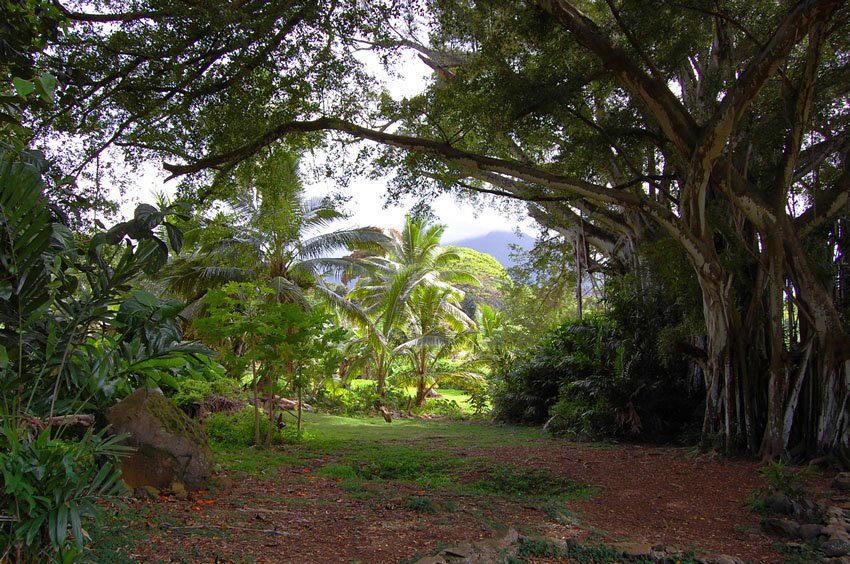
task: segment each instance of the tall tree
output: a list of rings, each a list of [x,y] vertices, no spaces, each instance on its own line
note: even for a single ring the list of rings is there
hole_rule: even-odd
[[[239,165],[231,181],[231,196],[226,199],[230,209],[208,219],[201,216],[196,227],[186,233],[186,242],[190,250],[170,263],[163,273],[168,288],[189,300],[200,298],[208,289],[230,282],[263,280],[277,290],[279,301],[306,304],[305,290],[324,285],[323,275],[329,272],[339,272],[351,266],[351,262],[337,258],[333,254],[348,250],[367,250],[380,251],[387,238],[378,228],[358,228],[333,229],[335,223],[346,217],[329,202],[318,199],[305,199],[297,169],[298,161],[290,151],[274,150],[259,159]]]
[[[427,218],[407,216],[403,230],[390,238],[383,254],[364,258],[360,262],[366,273],[349,294],[349,299],[359,304],[369,317],[369,343],[376,351],[375,375],[379,394],[383,395],[386,377],[390,372],[392,361],[401,350],[396,347],[407,339],[403,338],[408,327],[419,327],[418,337],[424,338],[431,328],[454,319],[467,326],[473,324],[460,308],[462,292],[453,286],[452,282],[475,283],[474,277],[452,270],[452,264],[459,259],[456,250],[440,246],[440,239],[445,229],[443,225],[429,225]],[[428,369],[424,361],[418,365],[420,370]],[[429,303],[431,307],[427,312],[416,308],[427,308]],[[428,293],[432,287],[440,294]],[[430,315],[433,319],[426,319]]]
[[[690,263],[701,290],[707,343],[704,365],[707,400],[704,433],[764,455],[850,453],[848,382],[850,345],[838,296],[846,293],[846,273],[835,274],[844,253],[843,228],[850,189],[847,94],[850,89],[846,60],[850,45],[850,7],[839,0],[649,3],[638,0],[502,2],[437,0],[413,6],[400,34],[379,3],[346,2],[325,6],[251,4],[261,25],[256,35],[241,27],[238,6],[209,13],[202,8],[146,3],[138,11],[108,15],[70,14],[82,24],[52,56],[104,66],[89,80],[77,80],[67,91],[78,103],[53,121],[72,118],[78,128],[103,115],[97,138],[101,145],[117,140],[184,160],[166,167],[177,175],[232,165],[283,138],[313,139],[304,133],[332,130],[402,150],[383,162],[401,163],[418,174],[402,178],[402,186],[480,190],[530,201],[530,213],[541,222],[626,264],[634,260],[633,248],[647,234],[656,230],[676,243]],[[338,80],[347,72],[360,79],[355,60],[344,52],[355,37],[389,49],[414,48],[438,73],[427,93],[408,102],[370,106],[368,95],[351,96],[356,80]],[[785,310],[794,310],[793,339],[785,339]],[[414,26],[424,18],[426,39],[417,39]],[[402,124],[393,133],[385,127],[388,119]],[[298,43],[306,29],[318,32]],[[103,21],[122,29],[96,28]],[[366,108],[378,112],[372,122]]]

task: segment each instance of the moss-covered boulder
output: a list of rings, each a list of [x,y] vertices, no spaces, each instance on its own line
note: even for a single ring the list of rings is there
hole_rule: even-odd
[[[124,481],[132,488],[151,486],[162,488],[169,487],[174,482],[181,482],[191,490],[203,489],[211,475],[213,459],[206,435],[200,424],[186,416],[176,405],[156,390],[139,389],[111,408],[106,416],[115,433],[129,433],[128,444],[136,448],[136,452],[122,461],[122,473]]]

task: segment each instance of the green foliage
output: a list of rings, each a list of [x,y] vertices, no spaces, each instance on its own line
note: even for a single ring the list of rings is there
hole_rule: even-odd
[[[564,545],[557,545],[549,541],[537,539],[526,539],[519,544],[516,555],[507,562],[514,563],[532,562],[539,558],[556,559],[565,559],[570,562],[585,564],[613,564],[617,563],[650,564],[656,561],[653,557],[633,556],[627,555],[613,547],[602,544],[578,544],[568,543]],[[698,561],[690,554],[676,556],[674,561],[680,564],[693,564]]]
[[[0,384],[7,414],[12,411],[11,398],[25,398],[22,407],[40,415],[72,412],[90,405],[102,405],[141,383],[170,383],[179,367],[194,364],[193,356],[203,355],[208,349],[184,340],[178,316],[182,304],[161,300],[148,293],[130,289],[131,282],[143,272],[153,272],[167,260],[169,248],[154,232],[162,218],[143,211],[133,220],[78,244],[65,226],[52,221],[40,174],[46,164],[32,153],[21,160],[5,152],[0,157],[0,261],[5,269],[0,284],[0,349],[5,360],[0,366]]]
[[[374,414],[378,404],[392,410],[405,410],[410,398],[401,389],[394,387],[386,387],[383,398],[377,393],[376,382],[359,380],[351,384],[346,388],[338,386],[323,388],[315,398],[319,406],[331,413],[350,416],[362,416]]]
[[[622,353],[614,339],[614,327],[603,318],[586,318],[581,321],[567,322],[554,329],[546,338],[520,358],[503,374],[496,375],[493,399],[495,417],[502,420],[519,422],[542,423],[550,417],[550,410],[562,395],[592,406],[599,404],[602,408],[607,398],[600,393],[599,386],[605,386],[616,377],[615,364],[618,359],[622,359]]]
[[[246,407],[233,415],[222,412],[213,413],[204,420],[204,426],[208,439],[212,445],[219,447],[246,447],[254,445],[255,431],[254,408]],[[287,439],[283,431],[275,426],[272,430],[272,444],[281,444]],[[259,420],[259,428],[261,436],[268,436],[270,423],[267,417],[261,416]]]
[[[169,236],[170,247],[153,232],[166,220],[164,212],[141,205],[133,219],[87,241],[73,237],[67,227],[57,222],[44,195],[41,175],[47,165],[37,153],[0,151],[0,350],[0,413],[4,431],[0,456],[4,485],[0,503],[3,548],[14,553],[20,550],[24,561],[71,561],[78,557],[84,544],[83,519],[93,516],[97,499],[119,493],[119,473],[113,462],[127,451],[116,444],[121,438],[89,433],[76,442],[62,441],[61,431],[49,427],[31,437],[29,429],[38,429],[47,417],[102,408],[140,384],[173,386],[182,373],[197,373],[211,368],[204,346],[184,340],[178,315],[183,304],[162,300],[147,292],[131,289],[132,282],[143,273],[154,273],[165,261],[177,238]]]
[[[410,496],[405,501],[404,505],[405,509],[411,510],[416,512],[432,514],[436,513],[438,509],[437,504],[430,497],[424,496]]]
[[[329,327],[330,317],[320,310],[305,311],[299,303],[280,303],[278,293],[272,288],[263,284],[231,282],[208,293],[205,299],[208,314],[194,322],[196,330],[212,344],[217,344],[224,352],[224,361],[237,368],[236,374],[241,375],[246,369],[250,369],[255,415],[255,445],[260,443],[259,398],[261,381],[265,384],[265,395],[270,398],[279,391],[281,377],[286,376],[289,390],[299,394],[309,384],[311,373],[321,364],[326,372],[329,368],[322,360],[329,351],[334,352],[336,343],[345,335],[342,330]],[[245,344],[244,354],[235,352],[234,343]],[[265,435],[267,445],[272,443],[272,430],[269,426]],[[275,414],[271,411],[268,415],[272,420]]]
[[[805,480],[817,474],[818,470],[817,466],[808,466],[801,468],[793,468],[788,464],[782,461],[772,461],[759,469],[759,474],[768,481],[765,486],[754,492],[747,504],[753,509],[759,509],[762,505],[762,501],[765,496],[776,494],[781,494],[787,496],[793,500],[801,500],[805,498]]]
[[[476,279],[476,284],[461,283],[457,286],[465,293],[461,304],[463,309],[469,317],[474,317],[480,304],[499,308],[502,304],[502,288],[511,283],[507,272],[494,256],[463,247],[450,246],[446,248],[457,254],[458,258],[453,268],[459,271],[468,273]]]
[[[476,488],[482,491],[504,495],[538,497],[565,497],[573,499],[589,497],[591,491],[584,485],[570,479],[556,475],[546,468],[520,468],[513,465],[497,465],[487,470],[487,478],[479,481],[475,484]]]
[[[96,434],[89,432],[80,441],[67,441],[52,437],[48,429],[31,435],[30,430],[12,427],[7,420],[0,438],[0,471],[3,477],[0,498],[0,549],[4,555],[21,551],[22,562],[53,560],[61,562],[74,562],[82,552],[86,534],[83,528],[84,521],[96,515],[98,502],[104,498],[118,496],[126,491],[114,465],[119,457],[130,450],[120,445],[123,436],[107,437],[104,431]]]
[[[699,417],[698,404],[702,391],[701,382],[692,379],[686,354],[697,354],[698,350],[692,343],[694,329],[688,320],[693,305],[669,292],[664,281],[647,272],[641,278],[637,274],[610,278],[606,283],[605,313],[586,316],[582,321],[568,321],[551,330],[539,343],[505,365],[495,373],[494,411],[497,418],[513,422],[540,423],[548,420],[552,431],[584,439],[591,439],[609,436],[634,436],[666,438],[681,432]],[[650,269],[657,257],[650,260],[646,269]]]
[[[204,371],[201,375],[189,375],[178,380],[176,387],[170,398],[182,409],[186,409],[197,403],[203,403],[204,399],[212,395],[218,395],[226,397],[232,397],[239,393],[241,386],[231,378],[227,377],[223,367],[211,362],[208,366],[209,370]]]
[[[459,419],[463,418],[464,413],[460,405],[455,400],[443,398],[428,398],[423,406],[413,408],[413,412],[419,414],[428,414],[441,416],[450,418]]]

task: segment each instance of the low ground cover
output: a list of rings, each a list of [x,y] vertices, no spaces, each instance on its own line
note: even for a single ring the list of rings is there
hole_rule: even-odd
[[[613,444],[579,444],[546,437],[539,429],[470,422],[402,420],[388,424],[381,419],[308,414],[301,440],[270,449],[217,447],[219,473],[214,488],[182,500],[168,494],[155,499],[129,501],[126,507],[113,509],[114,516],[91,539],[93,561],[120,561],[321,562],[409,562],[453,543],[489,537],[497,529],[508,526],[531,538],[543,539],[519,552],[526,562],[542,556],[569,563],[574,556],[545,544],[551,540],[578,539],[595,554],[617,554],[605,548],[624,542],[658,544],[697,554],[708,552],[732,553],[754,562],[774,562],[783,559],[758,529],[759,517],[744,507],[750,492],[765,484],[755,462],[691,457],[686,449]],[[132,535],[116,534],[131,529]]]

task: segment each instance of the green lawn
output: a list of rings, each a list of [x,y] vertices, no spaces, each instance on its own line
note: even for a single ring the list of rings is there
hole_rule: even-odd
[[[539,428],[503,426],[490,423],[441,420],[398,419],[389,424],[379,417],[356,418],[310,413],[304,413],[304,434],[299,442],[271,449],[233,448],[216,448],[218,464],[225,470],[243,472],[260,477],[272,476],[281,465],[313,464],[317,459],[324,462],[317,475],[339,479],[344,488],[354,495],[363,495],[373,490],[366,484],[391,486],[392,483],[409,483],[451,496],[455,493],[486,495],[526,496],[553,499],[582,497],[591,494],[589,490],[569,480],[562,480],[545,470],[522,468],[496,464],[485,458],[459,453],[471,449],[519,446],[552,442]],[[483,473],[480,480],[460,485],[460,476]]]
[[[435,390],[446,399],[455,401],[465,413],[469,414],[473,411],[470,402],[470,395],[466,392],[458,389],[442,388],[438,388]],[[353,379],[350,384],[353,389],[374,385],[374,381],[363,379]],[[416,394],[416,388],[413,386],[409,386],[404,389],[405,394],[409,397],[413,398]]]

